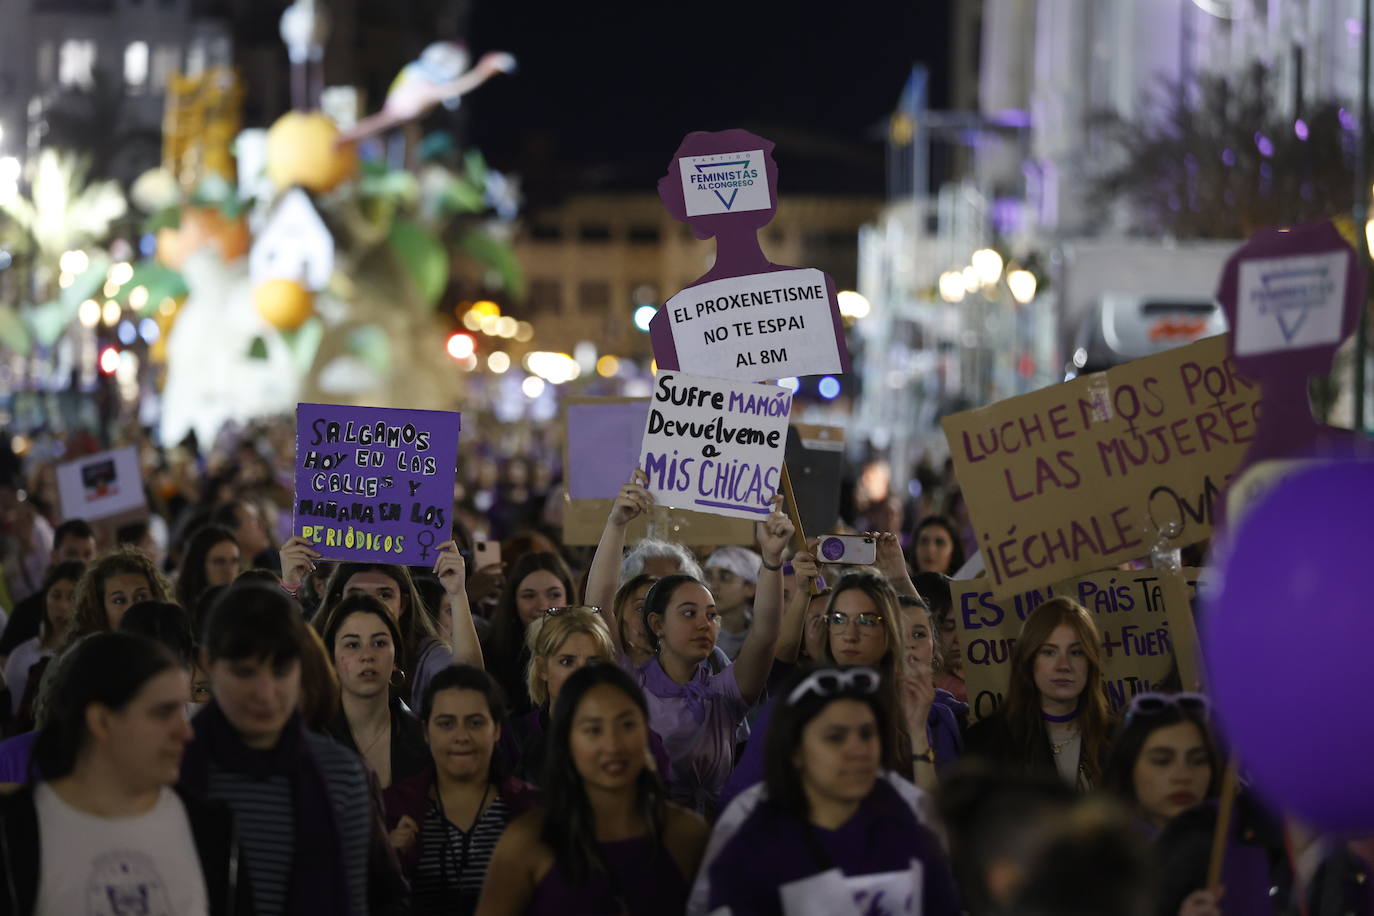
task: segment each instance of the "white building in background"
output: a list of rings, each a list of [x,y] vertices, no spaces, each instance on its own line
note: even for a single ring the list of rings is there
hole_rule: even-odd
[[[53,94],[64,87],[89,85],[97,71],[122,85],[127,96],[122,112],[136,127],[160,130],[163,116],[163,95],[169,76],[175,72],[194,74],[210,67],[233,64],[230,24],[208,0],[3,0],[0,4],[5,26],[0,32],[0,155],[26,157],[41,140],[41,131],[34,130]]]
[[[936,420],[946,413],[1010,396],[1063,379],[1077,332],[1106,293],[1210,301],[1223,261],[1237,242],[1181,242],[1125,236],[1124,210],[1095,215],[1087,197],[1088,179],[1111,166],[1113,150],[1093,124],[1093,115],[1110,111],[1132,120],[1148,111],[1149,101],[1179,90],[1201,73],[1238,74],[1259,62],[1274,72],[1275,106],[1296,116],[1303,105],[1334,98],[1352,101],[1359,95],[1360,0],[960,0],[952,3],[950,111],[926,111],[919,87],[911,84],[891,124],[889,206],[860,236],[860,290],[872,301],[873,314],[860,325],[865,343],[864,395],[848,443],[858,454],[870,449],[889,455],[899,476],[926,450],[940,457],[945,445]],[[998,284],[981,283],[971,263],[974,252],[990,246],[1008,259]],[[1029,268],[1039,289],[1025,305],[1017,305],[1005,278],[1010,267]],[[930,179],[935,150],[942,150],[948,172]],[[1103,271],[1104,259],[1120,269]]]

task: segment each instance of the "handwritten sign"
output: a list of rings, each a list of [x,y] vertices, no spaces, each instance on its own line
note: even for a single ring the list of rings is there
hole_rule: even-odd
[[[296,495],[293,532],[310,539],[326,558],[340,560],[372,560],[401,565],[426,565],[435,562],[434,547],[450,539],[452,502],[460,419],[456,412],[373,408],[302,403],[297,406]]]
[[[137,450],[133,446],[104,452],[63,463],[57,467],[57,482],[63,519],[100,520],[144,509],[146,503]]]
[[[943,423],[961,487],[982,542],[981,551],[995,591],[1003,595],[1037,588],[1072,576],[1150,554],[1156,548],[1172,549],[1201,541],[1212,534],[1216,501],[1256,435],[1259,389],[1233,369],[1222,335],[945,419]]]
[[[656,377],[638,465],[649,475],[649,489],[661,504],[738,518],[761,519],[769,514],[771,501],[781,485],[781,469],[784,460],[791,394],[787,389],[769,385],[742,385],[676,372],[662,372]]]
[[[1178,577],[1158,570],[1100,572],[1002,598],[995,595],[989,579],[955,580],[951,582],[954,617],[959,628],[971,714],[977,720],[992,714],[1001,703],[1007,692],[1013,648],[1027,616],[1042,603],[1055,596],[1071,597],[1090,611],[1103,642],[1103,686],[1113,710],[1120,710],[1137,694],[1150,691],[1169,674],[1174,655],[1174,622],[1191,619],[1186,590],[1170,587],[1173,582],[1183,583]]]
[[[845,371],[843,344],[833,322],[828,281],[822,270],[792,269],[713,280],[683,290],[669,299],[660,313],[667,315],[677,362],[669,365],[666,352],[659,360],[660,366],[681,366],[696,374],[745,382]]]
[[[650,407],[648,398],[611,398],[568,398],[565,403],[564,469],[567,483],[562,513],[563,543],[569,545],[590,545],[598,543],[614,499],[637,465]],[[626,539],[632,543],[650,536],[690,545],[754,544],[753,521],[658,506],[631,522]]]

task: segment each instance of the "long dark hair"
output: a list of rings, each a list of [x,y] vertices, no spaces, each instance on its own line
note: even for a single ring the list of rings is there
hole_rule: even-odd
[[[484,670],[466,665],[452,665],[435,674],[427,684],[420,705],[421,720],[427,732],[436,696],[443,690],[466,690],[476,692],[485,699],[491,719],[498,728],[504,729],[507,709],[504,694],[498,682]],[[499,740],[490,758],[488,780],[497,783],[509,774],[510,764]]]
[[[396,665],[409,672],[413,663],[419,656],[422,644],[428,639],[437,639],[434,624],[427,607],[418,592],[407,568],[403,566],[366,562],[340,562],[331,574],[326,584],[325,593],[314,618],[318,626],[328,618],[333,607],[343,599],[346,585],[356,573],[377,572],[393,580],[401,597],[401,612],[396,622],[401,638],[397,645]],[[332,656],[333,648],[331,644],[328,648]]]
[[[594,688],[605,685],[619,690],[632,700],[643,716],[647,739],[649,715],[644,695],[632,677],[615,664],[591,664],[577,671],[565,682],[554,705],[549,729],[543,783],[545,816],[542,839],[554,852],[558,866],[573,884],[586,884],[594,874],[609,872],[596,843],[595,816],[572,756],[570,739],[574,715],[583,698]],[[643,820],[655,845],[661,844],[666,802],[663,786],[655,772],[646,765],[636,780],[636,810]]]
[[[364,594],[347,595],[340,601],[331,606],[325,619],[320,622],[320,634],[331,662],[337,667],[337,662],[335,657],[338,634],[347,618],[355,614],[370,614],[378,617],[383,623],[393,643],[395,654],[392,671],[399,670],[399,657],[401,650],[401,634],[397,623],[393,620],[387,607],[375,596]]]
[[[52,634],[50,632],[51,624],[49,620],[46,605],[48,592],[59,582],[70,581],[75,585],[79,584],[87,566],[79,561],[67,561],[53,565],[47,570],[40,590],[43,601],[43,610],[39,623],[40,641],[45,643]],[[68,627],[73,626],[74,620],[69,620]],[[75,597],[73,593],[73,606]]]
[[[807,691],[794,702],[787,702],[795,689],[818,671],[836,670],[848,674],[865,668],[852,666],[839,667],[823,666],[819,668],[801,668],[791,676],[777,694],[778,698],[765,740],[764,751],[764,778],[768,794],[768,804],[803,820],[809,817],[809,804],[796,762],[804,728],[832,703],[839,700],[852,700],[866,704],[873,712],[882,749],[879,759],[885,762],[890,754],[890,716],[883,690],[866,691],[856,683],[845,684],[837,682],[822,692]]]
[[[177,603],[188,609],[195,608],[200,597],[209,586],[205,567],[209,552],[222,542],[233,542],[237,547],[237,540],[229,529],[219,525],[209,524],[198,529],[188,543],[177,577],[176,596]]]
[[[1138,802],[1134,781],[1134,770],[1147,739],[1157,730],[1185,722],[1195,725],[1202,739],[1211,769],[1211,776],[1206,793],[1206,798],[1215,798],[1218,792],[1222,769],[1220,756],[1214,737],[1207,721],[1201,714],[1178,704],[1168,703],[1155,712],[1129,714],[1117,730],[1103,774],[1103,788],[1134,807]]]
[[[1092,785],[1099,783],[1109,740],[1111,715],[1102,683],[1102,649],[1100,637],[1090,614],[1084,607],[1071,599],[1062,596],[1051,599],[1040,605],[1027,617],[1012,652],[1008,690],[1001,712],[1019,759],[1009,762],[1019,766],[1047,766],[1053,764],[1041,708],[1039,692],[1034,679],[1035,660],[1042,646],[1060,625],[1067,625],[1075,632],[1088,667],[1085,685],[1079,699],[1076,719],[1081,736],[1080,767]]]
[[[194,641],[190,618],[184,608],[173,602],[149,601],[136,602],[126,613],[120,622],[119,631],[144,636],[162,644],[171,651],[181,665],[189,670],[195,661]]]
[[[919,570],[915,548],[921,532],[927,527],[938,526],[945,530],[952,543],[952,551],[947,574],[951,576],[960,570],[965,563],[964,546],[957,527],[948,517],[941,515],[928,515],[916,525],[911,538],[911,545],[908,549],[908,563],[913,570]]]
[[[499,601],[492,615],[489,641],[495,666],[502,669],[509,667],[518,679],[520,672],[514,661],[519,657],[525,639],[524,626],[516,610],[516,596],[522,581],[534,572],[546,571],[556,576],[564,587],[566,603],[571,604],[578,601],[571,574],[566,564],[557,554],[549,552],[532,552],[523,554],[515,563],[505,582]]]
[[[169,669],[178,669],[179,663],[164,646],[148,638],[128,633],[114,632],[91,635],[71,649],[72,658],[49,696],[43,727],[38,731],[32,751],[32,763],[43,780],[52,781],[70,774],[87,742],[86,711],[91,704],[98,703],[116,711],[124,709],[151,679]]]

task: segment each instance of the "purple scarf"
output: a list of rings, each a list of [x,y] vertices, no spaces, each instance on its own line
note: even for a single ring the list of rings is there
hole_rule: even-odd
[[[699,665],[690,681],[686,684],[679,684],[669,677],[660,664],[659,659],[656,657],[649,660],[644,667],[644,689],[662,699],[681,699],[697,723],[705,723],[710,697],[708,682],[710,677],[705,665]]]
[[[208,797],[211,765],[259,781],[280,775],[288,779],[294,807],[292,878],[287,903],[288,914],[314,912],[346,914],[351,910],[343,866],[342,840],[337,827],[325,779],[309,750],[300,715],[295,712],[287,722],[274,748],[261,752],[248,748],[215,701],[211,701],[192,720],[195,736],[182,759],[181,784],[203,797]]]

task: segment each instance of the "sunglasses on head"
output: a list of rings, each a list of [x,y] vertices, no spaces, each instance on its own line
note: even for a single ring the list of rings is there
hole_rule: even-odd
[[[1183,692],[1178,694],[1144,693],[1134,696],[1126,711],[1126,721],[1139,717],[1147,717],[1159,715],[1169,709],[1177,708],[1206,720],[1210,717],[1210,702],[1203,694]]]
[[[881,676],[876,670],[868,667],[855,667],[846,669],[832,668],[819,669],[813,672],[793,689],[787,699],[787,705],[793,705],[806,696],[813,694],[823,698],[849,692],[857,692],[872,694],[877,692],[881,683]]]
[[[567,612],[580,610],[587,611],[600,615],[602,609],[600,606],[584,605],[567,605],[563,606],[550,607],[544,610],[544,616],[555,616]]]

